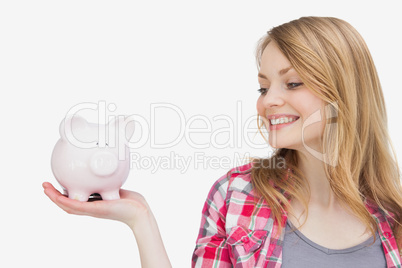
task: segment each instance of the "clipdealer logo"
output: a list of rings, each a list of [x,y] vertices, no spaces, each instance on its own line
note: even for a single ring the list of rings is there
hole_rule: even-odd
[[[254,138],[258,133],[258,118],[256,114],[243,119],[242,103],[238,100],[234,117],[224,114],[217,115],[210,117],[201,114],[197,114],[187,117],[181,108],[171,103],[150,103],[149,118],[141,114],[121,115],[116,114],[117,106],[113,103],[107,104],[105,100],[97,103],[80,103],[70,108],[66,115],[66,119],[82,113],[91,113],[98,125],[98,147],[111,146],[118,146],[119,160],[125,160],[127,147],[130,151],[130,163],[132,169],[148,169],[154,173],[160,169],[179,170],[182,174],[192,167],[196,169],[226,169],[248,163],[251,157],[250,153],[246,153],[242,156],[238,153],[234,153],[232,157],[228,156],[208,156],[201,150],[214,149],[240,148],[245,145],[253,149],[263,149],[268,151],[269,146],[266,139],[256,143]],[[321,153],[308,146],[305,141],[304,134],[306,127],[323,120],[322,110],[318,110],[303,121],[301,132],[302,143],[306,150],[319,160],[333,166],[337,165],[337,160],[329,157],[328,153]],[[330,120],[331,128],[336,128],[337,106],[336,102],[325,106],[323,110],[327,120]],[[93,148],[94,144],[81,141],[74,136],[71,126],[66,129],[66,135],[70,143],[80,148]],[[171,151],[176,147],[185,142],[192,150],[183,155]],[[124,134],[128,124],[134,124],[134,134],[131,139],[127,139]],[[158,132],[157,120],[161,118],[166,120],[166,114],[169,114],[168,127],[161,127]],[[114,133],[108,127],[108,122],[118,122],[118,134]],[[157,151],[153,154],[141,155],[139,151],[144,147]],[[285,165],[285,160],[272,164],[277,167]],[[157,139],[158,135],[163,137],[170,136],[169,140],[162,141]],[[170,125],[170,121],[174,116],[177,126]],[[165,150],[169,153],[164,155],[157,155],[157,153]],[[193,126],[201,123],[205,127],[197,127]],[[274,141],[276,133],[272,133]]]
[[[258,133],[256,114],[247,118],[243,118],[241,101],[237,101],[235,117],[224,114],[217,115],[210,117],[200,114],[187,116],[180,107],[171,103],[151,103],[147,119],[143,114],[117,115],[117,105],[100,100],[98,103],[80,103],[71,107],[65,116],[70,119],[76,115],[89,114],[98,126],[98,147],[115,146],[119,147],[119,159],[124,160],[126,148],[130,149],[130,161],[132,169],[149,169],[153,173],[160,169],[175,169],[183,173],[191,167],[198,169],[215,169],[222,168],[226,169],[243,163],[247,163],[250,157],[250,153],[246,153],[242,156],[238,153],[234,153],[233,156],[208,156],[204,150],[211,149],[241,148],[244,144],[254,149],[265,149],[269,146],[263,141],[256,143],[254,138]],[[81,140],[73,133],[73,128],[70,126],[65,128],[69,142],[78,148],[94,148],[94,143],[88,143]],[[123,134],[128,124],[134,124],[134,136],[128,140],[124,135],[113,133],[114,129],[107,128],[110,121],[118,122],[118,130]],[[163,123],[167,113],[177,124],[166,129],[157,125]],[[184,144],[192,148],[185,155],[174,153],[173,149]],[[143,148],[155,150],[155,154],[140,155]],[[161,151],[169,151],[167,155],[158,155]],[[158,139],[158,137],[165,137],[165,139]],[[199,127],[200,123],[204,127]]]

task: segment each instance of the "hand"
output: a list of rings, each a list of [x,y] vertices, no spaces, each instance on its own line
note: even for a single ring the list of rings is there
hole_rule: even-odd
[[[42,186],[46,195],[57,205],[69,214],[84,215],[100,218],[116,220],[127,224],[132,230],[136,238],[140,254],[142,267],[146,268],[151,267],[157,267],[161,268],[165,267],[172,268],[168,257],[155,219],[145,199],[139,193],[121,189],[120,192],[120,199],[114,200],[106,200],[91,202],[84,202],[71,199],[63,195],[49,182],[44,182]],[[156,253],[159,258],[154,258]]]
[[[45,182],[42,184],[45,193],[54,203],[65,211],[70,214],[85,215],[100,218],[116,220],[127,224],[132,229],[134,228],[135,224],[142,220],[147,218],[151,212],[147,203],[143,196],[138,193],[126,190],[120,189],[120,199],[114,200],[106,200],[91,202],[83,202],[71,199],[63,195],[49,182]]]

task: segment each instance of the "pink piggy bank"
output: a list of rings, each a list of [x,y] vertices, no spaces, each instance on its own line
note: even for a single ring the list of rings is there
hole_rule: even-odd
[[[132,121],[128,124],[121,118],[112,121],[105,125],[101,125],[89,123],[80,116],[75,116],[64,119],[61,123],[59,129],[61,137],[56,144],[53,151],[51,161],[51,165],[53,173],[59,183],[69,198],[81,201],[87,201],[91,195],[95,193],[100,195],[103,200],[109,200],[120,199],[119,190],[126,180],[130,171],[129,150],[127,144],[134,132],[134,125]]]

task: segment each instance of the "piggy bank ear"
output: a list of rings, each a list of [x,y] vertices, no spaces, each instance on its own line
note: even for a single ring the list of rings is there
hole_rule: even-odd
[[[135,123],[130,117],[118,116],[116,120],[116,118],[114,118],[110,121],[108,125],[111,128],[115,128],[113,129],[118,130],[119,135],[125,134],[126,141],[129,141],[133,135],[134,133],[135,127]]]
[[[82,130],[86,130],[88,128],[88,124],[86,120],[83,118],[79,116],[75,115],[76,116],[68,116],[64,119],[62,121],[59,128],[60,135],[63,140],[68,141],[73,139],[77,139],[77,137],[75,137],[80,135],[79,131],[74,131],[78,129]],[[78,138],[80,141],[79,137]]]
[[[126,120],[125,123],[126,121],[125,130],[125,134],[128,141],[130,140],[134,133],[135,127],[135,122],[132,120]]]

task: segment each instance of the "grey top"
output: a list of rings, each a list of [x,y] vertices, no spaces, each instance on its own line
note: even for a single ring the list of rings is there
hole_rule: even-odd
[[[376,233],[376,241],[372,245],[373,239],[372,237],[360,244],[349,248],[337,250],[333,249],[329,249],[319,245],[310,240],[297,230],[293,231],[291,223],[287,221],[283,243],[282,260],[282,268],[349,268],[384,268],[387,266],[381,241],[377,232]]]

